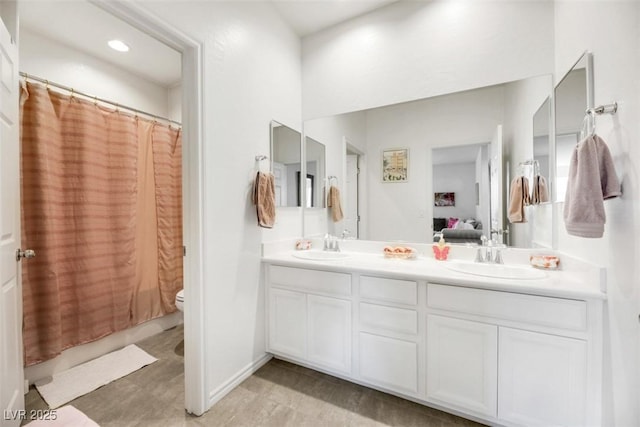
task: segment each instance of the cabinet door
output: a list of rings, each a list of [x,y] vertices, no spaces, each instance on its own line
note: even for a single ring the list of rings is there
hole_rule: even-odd
[[[362,332],[359,335],[359,362],[360,376],[365,380],[371,383],[382,386],[391,390],[412,394],[416,394],[418,390],[418,348],[416,343]]]
[[[305,346],[307,330],[306,321],[306,294],[279,289],[270,288],[269,293],[270,302],[269,311],[269,350],[286,356],[301,358],[305,357]]]
[[[307,353],[307,358],[309,362],[346,373],[351,373],[351,301],[312,295],[307,295],[307,320],[308,324]]]
[[[530,426],[585,426],[586,376],[586,356],[587,348],[586,341],[501,327],[499,333],[499,355],[500,359],[499,378],[499,418],[518,424]]]
[[[497,388],[498,326],[433,315],[427,315],[427,396],[429,400],[447,403],[485,415],[495,416],[497,412]]]

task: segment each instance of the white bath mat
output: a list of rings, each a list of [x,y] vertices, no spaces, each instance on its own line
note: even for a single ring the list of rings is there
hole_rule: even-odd
[[[37,411],[43,413],[42,419],[34,420],[26,425],[30,427],[99,427],[99,425],[76,408],[70,405],[68,405],[61,408],[47,411]]]
[[[52,379],[36,382],[35,386],[50,408],[56,408],[72,400],[133,372],[158,360],[133,344],[122,349],[105,355],[67,370],[53,375]]]

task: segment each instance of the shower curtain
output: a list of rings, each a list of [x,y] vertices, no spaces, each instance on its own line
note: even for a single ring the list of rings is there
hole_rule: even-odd
[[[22,263],[23,303],[23,330],[26,366],[53,358],[67,348],[94,340],[140,323],[175,311],[175,296],[182,286],[181,132],[165,125],[101,107],[93,102],[51,91],[39,84],[23,82],[21,98],[21,134],[22,244],[36,251],[37,257]]]

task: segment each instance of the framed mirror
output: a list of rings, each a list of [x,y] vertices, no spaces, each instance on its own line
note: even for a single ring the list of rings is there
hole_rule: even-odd
[[[564,76],[556,86],[554,92],[555,114],[555,182],[553,194],[553,200],[563,203],[565,196],[570,159],[574,148],[579,141],[586,109],[593,107],[593,61],[591,52],[585,52]]]
[[[301,137],[301,133],[276,121],[271,121],[270,127],[271,135],[271,169],[274,175],[275,181],[275,191],[276,207],[294,207],[301,206],[301,200],[302,194],[299,183],[300,181],[302,152],[301,147],[302,142]]]
[[[305,201],[304,208],[324,208],[324,203],[323,197],[324,191],[323,184],[325,181],[326,160],[325,145],[314,139],[307,136],[305,138],[305,168],[306,178],[303,190],[303,197]]]

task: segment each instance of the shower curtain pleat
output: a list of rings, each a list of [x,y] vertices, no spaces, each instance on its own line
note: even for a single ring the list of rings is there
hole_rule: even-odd
[[[183,287],[183,262],[182,207],[182,184],[181,180],[182,172],[182,146],[181,131],[166,126],[154,126],[152,134],[154,167],[158,225],[158,241],[159,283],[163,309],[168,310],[175,310],[175,295]]]
[[[138,210],[150,206],[154,210],[154,201],[149,202],[148,194],[155,196],[155,174],[143,168],[155,163],[147,157],[152,156],[153,137],[147,136],[155,126],[135,117],[105,109],[91,102],[53,92],[38,84],[24,83],[21,100],[22,160],[22,239],[24,247],[34,248],[38,257],[22,263],[25,366],[31,365],[54,357],[67,348],[97,339],[175,310],[170,304],[165,304],[158,283],[158,272],[152,271],[144,286],[140,286],[140,245],[153,249],[159,231],[140,233],[141,227],[153,222],[158,210],[146,215]],[[142,257],[143,265],[166,266],[159,262],[156,250],[155,255]],[[141,186],[140,176],[147,178]]]

